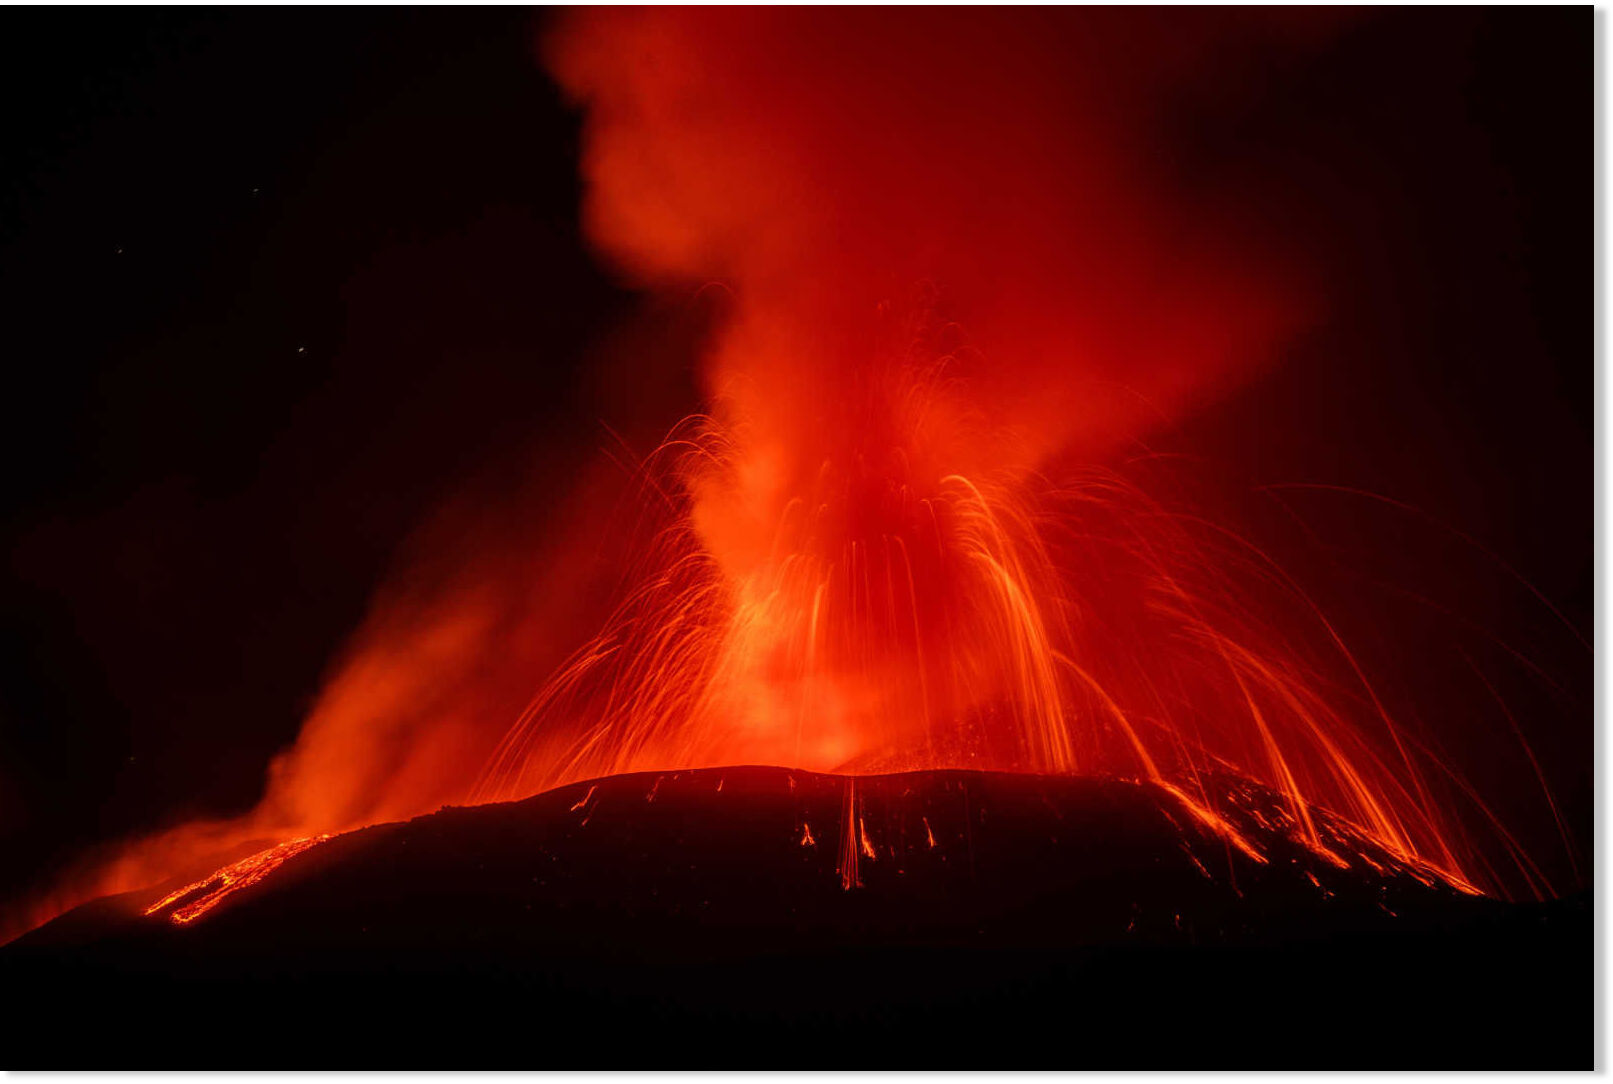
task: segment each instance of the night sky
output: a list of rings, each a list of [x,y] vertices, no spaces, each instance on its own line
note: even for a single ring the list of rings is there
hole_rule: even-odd
[[[291,741],[330,664],[414,529],[447,497],[540,466],[555,499],[605,440],[601,423],[646,438],[698,405],[689,363],[710,309],[696,294],[648,299],[618,285],[578,233],[577,123],[535,58],[542,15],[516,11],[12,11],[2,48],[6,152],[0,159],[0,286],[7,346],[0,484],[0,898],[22,890],[86,847],[199,814],[241,813],[259,797],[267,758]],[[1304,238],[1329,270],[1333,312],[1284,365],[1162,440],[1173,449],[1214,449],[1217,472],[1245,484],[1319,481],[1390,494],[1481,541],[1591,635],[1591,282],[1584,262],[1592,26],[1588,11],[1437,11],[1367,15],[1302,66],[1254,60],[1219,100],[1185,105],[1177,118],[1181,165],[1255,198],[1257,228]],[[1365,576],[1465,600],[1474,619],[1538,645],[1569,694],[1551,713],[1521,720],[1588,848],[1590,660],[1490,562],[1459,562],[1407,520],[1344,505],[1305,507],[1333,530],[1332,558]],[[624,332],[665,344],[656,396],[598,368],[598,344]],[[1420,667],[1416,630],[1372,648],[1371,612],[1358,608],[1369,660]]]

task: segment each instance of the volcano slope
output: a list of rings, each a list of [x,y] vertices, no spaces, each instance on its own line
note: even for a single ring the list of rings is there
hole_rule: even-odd
[[[0,979],[12,993],[5,1046],[14,1067],[640,1066],[1583,1067],[1592,1061],[1591,916],[1587,897],[1526,906],[1472,896],[1379,850],[1341,822],[1321,820],[1327,854],[1293,840],[1280,801],[1249,782],[1219,779],[1221,822],[1165,788],[1123,780],[941,771],[855,778],[748,767],[614,776],[511,803],[461,808],[345,834],[302,849],[257,880],[220,895],[221,880],[172,884],[88,904],[0,950]]]

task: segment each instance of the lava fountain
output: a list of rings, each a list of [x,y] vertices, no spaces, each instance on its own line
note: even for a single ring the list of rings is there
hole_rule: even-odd
[[[1418,756],[1322,615],[1259,549],[1216,526],[1171,512],[1115,472],[1091,467],[1055,484],[1006,464],[1011,438],[974,415],[961,350],[938,356],[923,320],[903,355],[864,366],[858,383],[841,391],[846,422],[823,426],[810,450],[781,450],[731,402],[722,416],[690,419],[645,467],[663,515],[638,580],[604,630],[561,668],[502,742],[473,800],[511,800],[574,781],[628,772],[762,762],[846,774],[954,768],[1125,777],[1167,788],[1208,824],[1223,823],[1202,777],[1227,771],[1258,780],[1283,797],[1299,838],[1333,861],[1310,810],[1317,806],[1346,816],[1402,862],[1433,868],[1467,888],[1457,835],[1428,797]],[[1329,662],[1355,676],[1354,690],[1329,681]],[[1302,647],[1306,635],[1330,642],[1335,659]],[[794,473],[776,466],[791,459],[817,468]],[[1349,710],[1361,700],[1377,707],[1357,717]]]

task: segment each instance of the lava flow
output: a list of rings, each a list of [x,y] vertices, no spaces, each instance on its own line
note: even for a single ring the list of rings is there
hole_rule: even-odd
[[[180,925],[193,921],[212,909],[232,894],[262,880],[288,860],[328,839],[328,835],[289,841],[254,854],[221,869],[207,877],[177,889],[148,906],[144,912],[148,917],[167,910],[170,921]]]
[[[548,630],[544,600],[512,623],[495,607],[584,568],[587,559],[509,561],[467,593],[374,619],[291,750],[276,761],[262,806],[221,836],[297,838],[158,901],[182,924],[331,833],[461,802],[498,802],[620,773],[761,764],[854,776],[944,768],[1096,776],[1154,786],[1249,862],[1266,861],[1265,847],[1237,825],[1253,817],[1337,866],[1341,820],[1396,862],[1468,891],[1500,892],[1510,876],[1542,896],[1552,885],[1498,824],[1483,824],[1518,873],[1484,857],[1451,801],[1484,804],[1384,695],[1312,598],[1253,540],[1138,478],[1151,458],[1142,440],[1275,363],[1323,305],[1294,254],[1238,237],[1212,201],[1158,167],[1157,114],[1233,43],[1298,52],[1330,32],[1331,16],[948,9],[911,16],[886,10],[642,10],[576,11],[546,43],[548,64],[585,113],[586,226],[605,254],[638,285],[675,290],[720,281],[733,299],[703,365],[706,409],[680,423],[639,469],[647,534],[613,614],[547,681],[518,669],[510,628]],[[542,690],[501,740],[471,705],[491,672]],[[847,784],[840,877],[853,890],[872,851]],[[1235,812],[1209,777],[1249,778],[1280,798],[1283,814]],[[130,862],[116,888],[157,880],[153,863]],[[833,849],[801,824],[800,845]]]

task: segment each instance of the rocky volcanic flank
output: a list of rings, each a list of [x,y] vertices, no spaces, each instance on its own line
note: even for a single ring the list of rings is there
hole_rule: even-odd
[[[1322,848],[1302,843],[1279,799],[1242,779],[1214,780],[1215,812],[1163,787],[1122,780],[940,771],[855,778],[748,767],[619,776],[570,786],[521,802],[453,809],[289,849],[262,868],[90,903],[0,950],[0,975],[14,994],[6,1045],[11,1065],[121,1065],[132,1051],[152,1065],[359,1063],[390,1068],[511,1063],[600,1068],[655,1064],[957,1067],[1024,1064],[1137,1067],[1584,1065],[1588,1061],[1589,899],[1521,906],[1474,896],[1387,853],[1342,822],[1321,815]]]

